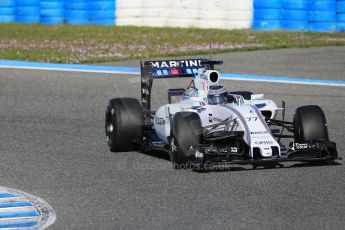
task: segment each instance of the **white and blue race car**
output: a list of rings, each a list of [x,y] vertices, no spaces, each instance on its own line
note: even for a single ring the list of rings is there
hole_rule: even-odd
[[[254,165],[267,164],[275,164],[286,161],[299,161],[304,162],[315,161],[328,163],[337,160],[338,156],[335,143],[329,140],[326,120],[322,109],[316,105],[303,106],[296,109],[293,122],[284,121],[285,102],[280,109],[273,100],[264,99],[264,94],[255,94],[245,91],[230,92],[219,83],[220,73],[213,67],[223,62],[204,59],[189,59],[183,60],[147,61],[141,63],[141,104],[136,98],[116,98],[109,101],[106,112],[105,127],[107,141],[111,152],[156,149],[168,152],[175,168],[186,168],[187,166],[202,167],[209,165],[236,164],[250,164]],[[162,106],[156,111],[151,111],[151,90],[154,79],[176,78],[191,77],[191,82],[186,89],[169,89],[168,94],[169,103]],[[292,139],[289,147],[285,147],[281,142],[282,137]],[[283,114],[281,121],[276,119],[278,110],[282,110]],[[181,98],[178,103],[171,103],[171,99],[176,96]]]

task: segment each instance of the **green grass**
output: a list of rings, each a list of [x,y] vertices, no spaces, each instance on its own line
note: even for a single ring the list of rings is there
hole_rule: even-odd
[[[89,63],[115,61],[133,59],[142,59],[202,54],[207,54],[209,50],[209,43],[211,38],[214,48],[213,53],[254,50],[300,47],[345,46],[345,33],[323,33],[274,31],[269,32],[246,30],[190,29],[162,28],[134,27],[96,26],[53,26],[9,24],[0,24],[0,59],[21,60],[58,63]]]

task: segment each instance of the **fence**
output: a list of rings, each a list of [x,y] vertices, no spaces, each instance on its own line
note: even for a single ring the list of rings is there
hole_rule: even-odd
[[[345,0],[162,0],[158,1],[152,0],[0,0],[0,23],[6,23],[15,22],[19,23],[72,24],[126,25],[168,27],[190,27],[207,28],[238,29],[251,28],[259,30],[291,30],[328,32],[345,30]]]

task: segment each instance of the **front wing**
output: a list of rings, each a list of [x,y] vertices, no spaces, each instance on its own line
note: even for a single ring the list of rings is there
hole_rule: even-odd
[[[190,159],[190,163],[194,165],[205,165],[209,164],[214,165],[219,165],[234,164],[243,165],[247,164],[252,165],[256,165],[273,163],[286,162],[323,162],[334,161],[341,158],[338,158],[338,156],[335,143],[330,141],[314,141],[316,142],[300,143],[293,143],[289,150],[282,152],[281,156],[264,157],[260,157],[252,158],[246,156],[247,154],[236,154],[220,152],[212,152],[212,154],[206,153],[201,149],[198,150],[194,149],[190,150],[195,152],[193,157]]]

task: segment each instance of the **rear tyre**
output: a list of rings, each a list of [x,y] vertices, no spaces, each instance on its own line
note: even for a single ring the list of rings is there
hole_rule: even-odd
[[[295,113],[293,122],[294,124],[294,130],[295,130],[294,134],[296,142],[306,142],[316,140],[329,140],[326,119],[324,113],[320,107],[316,105],[308,105],[297,108]]]
[[[117,98],[109,101],[106,112],[105,119],[105,129],[107,141],[111,152],[121,152],[138,150],[143,137],[144,121],[143,113],[142,108],[138,100],[133,98]]]
[[[175,169],[186,169],[188,166],[188,162],[193,159],[194,153],[190,151],[190,147],[198,147],[202,136],[202,127],[200,118],[197,113],[189,112],[179,112],[174,115],[172,131],[172,137],[170,143],[170,152],[171,160],[173,164]]]

